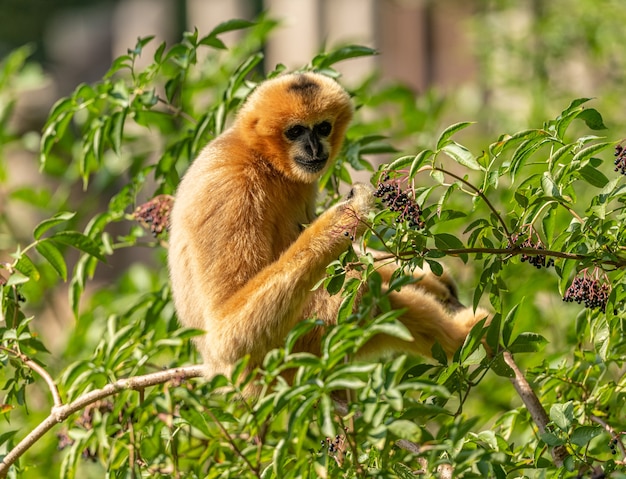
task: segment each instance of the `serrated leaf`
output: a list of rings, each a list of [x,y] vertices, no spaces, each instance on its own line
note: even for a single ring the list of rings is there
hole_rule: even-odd
[[[123,135],[124,126],[127,113],[127,109],[123,109],[123,110],[115,112],[111,117],[110,123],[109,136],[109,140],[116,155],[120,156],[121,152],[121,147]]]
[[[407,167],[414,162],[416,157],[412,155],[407,155],[396,159],[385,167],[385,170],[394,171],[402,170]]]
[[[433,260],[427,259],[426,260],[426,261],[429,267],[433,274],[437,276],[441,276],[443,273],[443,269],[442,265],[438,262]]]
[[[64,244],[71,246],[92,256],[105,263],[107,259],[103,256],[99,246],[94,240],[81,233],[74,231],[62,231],[55,234],[49,238]]]
[[[548,170],[551,171],[553,170],[554,166],[558,165],[559,160],[565,155],[570,152],[574,146],[573,142],[565,145],[561,147],[555,152],[551,155],[548,162],[549,164]]]
[[[602,172],[595,168],[590,165],[585,165],[584,167],[579,169],[578,172],[582,178],[589,184],[595,187],[599,188],[603,188],[608,184],[609,180]]]
[[[420,152],[414,159],[411,165],[408,178],[411,179],[415,176],[421,167],[434,153],[432,150],[427,149]]]
[[[39,280],[40,276],[39,272],[34,264],[26,254],[22,254],[14,265],[14,269],[18,271],[30,279],[35,281]]]
[[[578,114],[577,118],[582,119],[590,129],[595,130],[600,130],[607,129],[603,122],[601,114],[596,110],[592,108],[584,109]]]
[[[561,198],[561,194],[557,185],[551,176],[549,172],[545,171],[541,179],[541,185],[545,196],[556,198]]]
[[[455,236],[451,234],[445,233],[441,233],[439,234],[435,234],[434,237],[435,244],[437,248],[442,250],[455,249],[463,249],[464,247],[463,243]]]
[[[247,20],[241,19],[233,19],[226,21],[219,24],[209,33],[209,36],[216,36],[221,34],[227,32],[249,28],[255,25],[255,23]]]
[[[510,342],[515,321],[519,306],[523,303],[521,302],[514,305],[508,313],[504,321],[502,329],[502,333],[503,345],[508,348]]]
[[[356,378],[343,377],[339,378],[326,382],[325,386],[330,390],[345,389],[360,389],[366,386],[366,382],[360,379]]]
[[[67,221],[75,216],[76,212],[60,212],[52,217],[41,222],[34,228],[33,235],[35,239],[40,239],[43,234],[44,233],[51,228],[56,225]]]
[[[508,348],[510,352],[514,353],[535,352],[540,351],[547,342],[546,338],[538,334],[529,332],[525,332],[518,335]]]
[[[506,362],[501,354],[492,361],[490,365],[490,369],[499,376],[509,378],[516,376],[514,372],[511,368]]]
[[[211,438],[213,435],[210,430],[208,426],[207,418],[195,409],[186,407],[180,409],[180,416],[192,426],[202,433],[206,438]]]
[[[581,426],[576,428],[573,432],[570,437],[570,441],[574,444],[583,447],[589,444],[590,441],[595,437],[602,434],[603,430],[600,426]]]
[[[550,409],[550,420],[560,429],[565,432],[567,432],[571,426],[574,420],[573,411],[573,404],[571,401],[564,404],[553,404]]]
[[[398,321],[394,321],[389,323],[376,324],[369,328],[368,332],[373,333],[377,333],[386,334],[390,336],[398,338],[403,340],[412,342],[414,339],[410,332],[405,325]]]
[[[543,442],[547,445],[551,447],[559,446],[564,444],[564,441],[555,435],[549,432],[544,432],[540,434],[540,436]]]
[[[357,45],[349,45],[326,54],[319,55],[313,60],[312,64],[317,68],[323,70],[341,61],[353,58],[377,55],[378,53],[376,50],[365,46]]]
[[[465,147],[455,142],[450,142],[441,148],[440,151],[442,151],[455,161],[460,164],[468,168],[478,171],[482,169],[480,165],[477,161],[472,153]]]
[[[460,122],[450,126],[443,131],[439,137],[437,141],[437,150],[442,149],[447,143],[452,135],[461,130],[473,124],[475,122]]]
[[[388,425],[388,430],[395,436],[399,438],[409,440],[415,442],[420,442],[422,434],[421,430],[419,426],[413,422],[405,419],[399,419],[392,422]]]
[[[542,225],[547,245],[548,244],[549,246],[552,242],[554,236],[554,232],[556,227],[556,211],[555,207],[551,207],[543,218],[542,221]]]
[[[67,266],[62,254],[53,241],[43,240],[36,244],[35,248],[41,255],[55,270],[65,282],[67,279]]]
[[[141,53],[144,47],[156,37],[154,35],[150,35],[142,38],[138,38],[135,46],[134,49],[130,50],[129,48],[128,52],[130,54],[141,55]]]
[[[603,142],[601,143],[596,143],[582,149],[575,154],[572,160],[573,162],[577,162],[585,160],[591,157],[601,151],[613,146],[615,144],[612,142]]]

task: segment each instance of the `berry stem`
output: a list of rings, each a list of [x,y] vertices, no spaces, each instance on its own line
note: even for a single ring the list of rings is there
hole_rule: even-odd
[[[504,220],[498,211],[481,189],[475,186],[471,183],[463,178],[443,168],[432,165],[425,165],[418,170],[418,173],[422,171],[438,171],[454,178],[459,181],[472,190],[481,198],[496,217],[500,223],[507,237],[510,238],[511,234]]]

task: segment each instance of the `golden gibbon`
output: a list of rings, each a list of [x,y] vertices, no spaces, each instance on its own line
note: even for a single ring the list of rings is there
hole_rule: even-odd
[[[296,73],[283,75],[260,84],[241,107],[232,125],[205,147],[186,172],[177,190],[170,220],[169,265],[174,302],[179,320],[183,325],[206,331],[194,341],[205,362],[207,377],[220,373],[229,375],[236,362],[245,355],[250,355],[249,367],[259,366],[268,351],[283,344],[287,333],[303,318],[315,317],[328,325],[334,324],[341,297],[329,295],[323,288],[311,289],[323,278],[327,266],[352,245],[351,235],[363,233],[363,220],[374,207],[373,188],[357,183],[342,201],[315,218],[317,180],[338,154],[353,111],[349,94],[334,80],[319,73]],[[453,283],[446,275],[438,277],[428,271],[417,270],[419,281],[390,294],[392,307],[406,310],[401,319],[415,339],[410,342],[383,335],[375,336],[365,347],[363,353],[369,355],[394,351],[428,356],[435,341],[450,355],[461,345],[472,326],[488,315],[484,311],[465,308],[458,301]],[[324,327],[317,327],[297,342],[298,350],[319,353]],[[394,268],[388,266],[380,269],[383,279],[389,280]]]

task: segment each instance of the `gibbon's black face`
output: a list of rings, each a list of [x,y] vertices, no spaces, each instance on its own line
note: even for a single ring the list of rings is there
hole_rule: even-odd
[[[295,124],[287,128],[284,133],[285,137],[291,144],[292,159],[303,169],[309,173],[316,173],[320,171],[324,168],[329,157],[330,145],[328,138],[332,130],[332,125],[330,121],[322,121],[313,125]]]

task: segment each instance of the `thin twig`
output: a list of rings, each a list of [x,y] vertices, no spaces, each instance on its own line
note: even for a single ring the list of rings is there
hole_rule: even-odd
[[[506,234],[506,236],[510,238],[511,234],[508,229],[504,220],[498,211],[481,189],[478,188],[468,181],[461,177],[443,168],[429,165],[425,165],[418,170],[418,172],[431,170],[432,171],[438,171],[454,178],[459,181],[472,190],[481,198],[497,218]]]
[[[55,425],[62,422],[74,413],[97,401],[125,390],[139,390],[173,380],[183,380],[202,376],[205,368],[201,365],[195,365],[186,367],[174,368],[145,375],[121,379],[107,385],[102,388],[85,393],[69,404],[53,407],[49,416],[45,419],[13,448],[0,462],[0,478],[6,477],[11,466],[34,444]]]
[[[540,433],[546,432],[546,427],[550,421],[546,412],[534,391],[521,371],[509,351],[502,352],[505,363],[514,371],[514,377],[510,378],[513,385],[538,428]],[[551,451],[554,462],[557,467],[562,467],[564,460],[569,454],[564,446],[556,446]]]
[[[0,346],[0,350],[4,351],[15,356],[24,364],[42,377],[48,386],[52,396],[54,405],[56,407],[62,406],[63,404],[57,385],[49,373],[40,365],[23,354],[16,350]]]
[[[594,415],[590,415],[590,419],[595,422],[601,425],[613,438],[617,440],[617,445],[622,453],[622,457],[626,459],[626,449],[621,439],[618,439],[621,433],[616,432],[615,429],[602,419]]]
[[[205,408],[207,413],[212,419],[218,427],[228,442],[231,448],[246,464],[256,477],[260,478],[260,472],[258,468],[253,466],[245,455],[241,451],[237,446],[231,436],[223,425],[213,413],[209,408]]]
[[[455,256],[463,254],[497,254],[514,256],[524,254],[529,255],[551,257],[582,261],[594,258],[590,255],[587,255],[550,250],[543,249],[525,248],[516,247],[506,248],[468,247],[469,248],[447,249],[438,249],[434,250],[445,254],[449,256]],[[417,253],[414,251],[397,254],[393,253],[379,255],[374,258],[376,262],[393,258],[400,259],[405,256],[413,257]],[[601,259],[601,264],[614,266],[618,268],[622,268],[626,267],[626,259],[612,260]],[[429,248],[422,251],[429,252]]]

